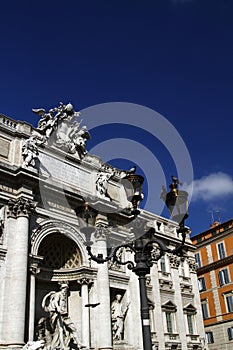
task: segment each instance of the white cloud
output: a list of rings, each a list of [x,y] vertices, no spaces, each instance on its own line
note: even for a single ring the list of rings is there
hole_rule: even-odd
[[[185,189],[190,193],[193,185],[192,201],[201,199],[207,201],[225,197],[233,194],[233,180],[231,176],[225,173],[221,172],[217,172],[193,181],[194,182]]]

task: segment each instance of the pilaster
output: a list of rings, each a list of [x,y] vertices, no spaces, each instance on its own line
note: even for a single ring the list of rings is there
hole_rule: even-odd
[[[29,341],[33,341],[34,339],[34,335],[35,315],[35,292],[36,276],[40,271],[39,265],[42,259],[42,257],[30,256],[29,268],[30,272],[30,286],[29,305],[29,331],[28,335]]]
[[[2,343],[7,345],[22,346],[24,343],[25,323],[26,305],[27,276],[28,260],[28,252],[29,216],[33,206],[31,200],[20,197],[19,199],[9,201],[8,205],[7,220],[7,233],[6,280],[4,295],[5,293],[4,317],[4,328],[2,336]]]
[[[82,322],[81,339],[81,343],[88,348],[90,347],[90,307],[92,307],[89,303],[89,286],[93,284],[93,279],[87,276],[81,276],[77,281],[78,284],[81,285],[81,289],[82,307]]]
[[[110,291],[109,278],[108,263],[98,265],[97,282],[97,291],[99,298],[100,305],[98,311],[98,335],[98,350],[112,350],[112,338],[111,323],[110,300]],[[95,234],[96,244],[96,250],[97,254],[101,254],[105,257],[107,254],[107,238],[109,234],[108,221],[106,217],[102,215],[98,215],[96,219],[96,230]]]
[[[177,327],[179,324],[179,329],[177,329],[177,333],[179,333],[179,337],[176,341],[182,343],[181,347],[183,350],[187,350],[187,343],[186,334],[187,334],[185,321],[184,320],[183,307],[181,290],[180,285],[179,270],[178,270],[180,262],[180,258],[175,255],[171,254],[168,254],[169,259],[173,284],[174,292],[174,302],[177,308],[176,317],[177,315]]]

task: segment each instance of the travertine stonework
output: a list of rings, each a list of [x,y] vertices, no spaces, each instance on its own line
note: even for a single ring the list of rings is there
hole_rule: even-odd
[[[61,105],[59,110],[46,113],[43,109],[34,111],[44,118],[37,129],[26,123],[15,121],[0,114],[0,209],[1,215],[0,258],[0,349],[10,349],[21,348],[27,343],[26,348],[44,346],[42,342],[32,343],[41,338],[40,320],[49,316],[42,306],[45,296],[52,292],[58,292],[63,284],[68,285],[67,304],[67,312],[82,345],[87,349],[109,350],[113,349],[142,350],[139,290],[137,276],[125,266],[118,267],[114,264],[105,264],[99,265],[89,259],[86,250],[82,228],[86,223],[76,217],[76,209],[86,200],[100,213],[97,218],[95,231],[92,236],[94,253],[105,253],[112,247],[132,239],[130,212],[131,206],[122,182],[123,172],[104,163],[97,157],[86,152],[84,145],[81,153],[72,133],[78,125],[72,118],[72,128],[67,124],[66,113],[73,118],[75,112],[70,105]],[[159,262],[153,266],[147,283],[152,339],[155,349],[206,349],[195,268],[194,251],[191,241],[187,239],[188,254],[181,264],[180,258],[166,255],[163,265]],[[139,216],[155,228],[157,236],[174,248],[180,240],[176,233],[177,226],[174,222],[142,210]],[[122,328],[117,336],[110,308],[118,294],[125,311]],[[120,261],[133,260],[131,251],[124,250],[119,252]],[[71,140],[63,133],[66,125],[72,136]],[[30,146],[36,139],[36,148],[30,157]],[[54,129],[56,113],[60,113],[58,126]],[[187,315],[191,315],[193,329],[188,326]],[[49,140],[50,135],[54,135],[53,141]],[[41,143],[39,135],[44,137]],[[171,323],[169,328],[168,321],[169,316]]]

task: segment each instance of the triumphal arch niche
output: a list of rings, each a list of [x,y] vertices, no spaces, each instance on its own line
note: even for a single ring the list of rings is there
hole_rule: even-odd
[[[123,181],[130,172],[134,172],[135,168],[128,170],[117,169],[105,163],[98,157],[88,153],[86,148],[90,135],[87,126],[81,125],[80,113],[75,111],[71,103],[61,103],[48,111],[43,108],[37,108],[33,110],[39,120],[37,129],[26,123],[0,115],[0,297],[0,349],[23,349],[66,350],[77,349],[110,350],[135,350],[142,349],[142,341],[139,292],[137,276],[124,265],[110,264],[99,264],[89,259],[85,244],[85,237],[82,229],[85,222],[76,216],[80,206],[87,201],[96,213],[93,236],[93,253],[106,255],[111,248],[133,239],[131,205],[127,187]],[[188,252],[185,261],[174,260],[166,254],[162,263],[152,266],[147,286],[153,347],[161,349],[203,349],[204,329],[202,325],[201,308],[199,299],[194,257],[191,242],[187,239]],[[154,227],[157,236],[173,249],[181,239],[177,235],[177,224],[160,216],[141,210],[140,217],[144,223]],[[133,253],[125,248],[119,251],[118,261],[124,262],[134,259]],[[193,324],[192,335],[189,327],[192,319]],[[171,323],[167,323],[169,313]]]
[[[31,274],[31,295],[35,295],[35,299],[31,298],[31,303],[30,310],[32,310],[29,320],[29,331],[31,334],[31,339],[41,340],[45,342],[46,346],[53,348],[87,348],[88,344],[81,343],[81,336],[82,332],[89,332],[89,310],[86,306],[89,302],[89,294],[96,274],[96,270],[89,267],[87,257],[83,244],[83,239],[78,230],[75,230],[71,225],[55,220],[43,220],[37,229],[33,232],[31,240],[30,270]],[[77,312],[80,308],[83,312]]]

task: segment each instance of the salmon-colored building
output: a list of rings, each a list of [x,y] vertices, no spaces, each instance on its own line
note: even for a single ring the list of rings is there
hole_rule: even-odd
[[[223,223],[216,222],[206,231],[194,236],[192,239],[193,244],[197,246],[196,257],[196,262],[198,266],[197,272],[202,309],[207,342],[210,350],[216,349],[219,350],[233,350],[233,219]]]

